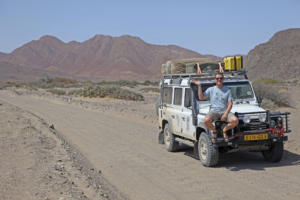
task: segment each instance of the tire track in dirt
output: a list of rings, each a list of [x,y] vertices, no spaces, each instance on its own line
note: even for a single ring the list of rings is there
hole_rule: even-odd
[[[44,100],[32,98],[28,96],[11,96],[7,91],[0,91],[0,98],[8,101],[40,116],[50,123],[54,124],[57,129],[89,159],[92,164],[101,170],[106,178],[130,199],[238,199],[296,199],[300,196],[299,171],[300,155],[287,151],[281,163],[266,163],[259,154],[247,153],[230,154],[223,156],[219,167],[213,168],[203,167],[198,160],[191,158],[191,149],[180,151],[176,153],[166,152],[162,146],[157,144],[156,139],[158,128],[142,124],[133,118],[128,119],[89,110],[85,110],[71,105],[58,104]]]

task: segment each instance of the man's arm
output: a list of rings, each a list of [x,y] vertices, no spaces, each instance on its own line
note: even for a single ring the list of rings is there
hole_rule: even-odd
[[[197,63],[197,69],[196,73],[200,75],[202,74],[202,73],[199,63]]]
[[[198,96],[199,100],[203,100],[207,98],[207,95],[203,94],[202,91],[201,85],[200,81],[193,80],[192,83],[193,83],[198,86]]]
[[[231,98],[229,101],[228,99],[228,104],[227,108],[221,118],[222,121],[227,121],[228,119],[228,115],[232,108],[232,105],[233,103]]]
[[[222,68],[221,61],[218,62],[219,66],[219,72],[224,73],[223,66]]]

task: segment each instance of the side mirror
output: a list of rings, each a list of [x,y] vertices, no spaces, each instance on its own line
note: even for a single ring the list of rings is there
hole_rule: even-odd
[[[259,105],[260,107],[263,99],[262,96],[258,96],[257,99],[257,101]]]

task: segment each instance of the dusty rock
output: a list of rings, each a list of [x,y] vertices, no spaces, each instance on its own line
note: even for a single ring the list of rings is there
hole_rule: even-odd
[[[0,113],[0,164],[0,199],[28,200],[43,199],[63,199],[67,200],[74,199],[78,199],[82,200],[89,199],[105,199],[108,197],[99,195],[104,193],[103,188],[100,184],[100,175],[95,168],[91,167],[90,164],[86,163],[79,153],[74,151],[72,147],[65,141],[53,134],[54,128],[50,129],[45,122],[29,113],[11,105],[1,102]],[[82,187],[87,184],[90,187]]]

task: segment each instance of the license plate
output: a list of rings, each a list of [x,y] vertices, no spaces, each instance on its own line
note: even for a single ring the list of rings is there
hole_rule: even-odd
[[[244,135],[244,140],[246,141],[261,140],[267,140],[268,138],[268,134],[253,134],[249,135]]]

